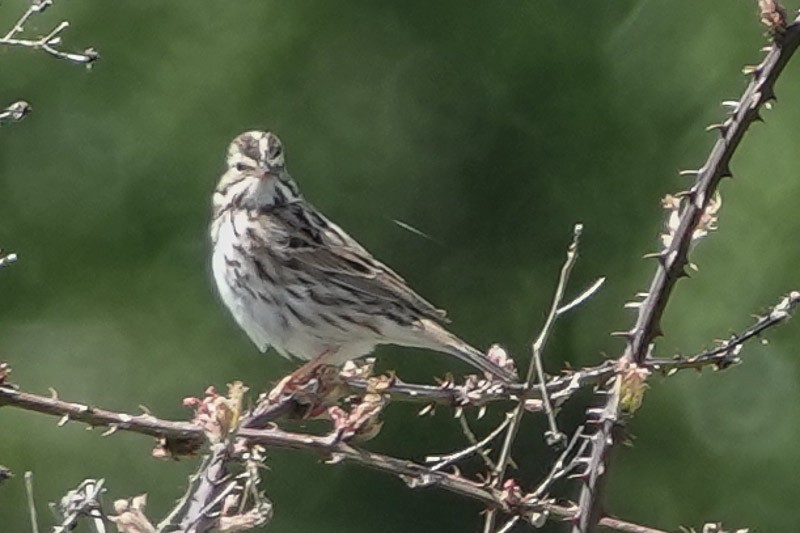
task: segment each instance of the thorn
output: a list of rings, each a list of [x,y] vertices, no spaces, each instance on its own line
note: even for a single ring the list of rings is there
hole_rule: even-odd
[[[720,176],[723,177],[727,177],[732,178],[733,176],[729,166],[726,163],[724,166],[720,168]]]
[[[434,410],[434,404],[432,403],[425,406],[418,412],[418,416],[424,416],[430,414],[432,414]]]
[[[633,337],[633,333],[630,331],[617,331],[610,333],[610,336],[615,337],[625,338],[627,340],[631,340]]]
[[[743,67],[742,72],[745,75],[752,75],[756,76],[760,74],[761,70],[761,67],[757,65],[745,65],[747,66]]]
[[[761,114],[760,115],[760,111],[756,110],[754,113],[753,122],[764,122],[764,120]]]
[[[651,331],[651,338],[653,339],[661,337],[665,336],[664,335],[662,328],[660,323],[657,323],[652,326]]]
[[[699,169],[697,170],[683,170],[679,171],[679,176],[683,176],[696,175],[700,174],[701,170]]]
[[[712,124],[706,127],[705,130],[707,132],[715,130],[718,130],[723,136],[727,131],[729,126],[726,121],[726,123],[720,123]]]
[[[663,252],[651,252],[653,253],[648,253],[643,255],[642,258],[645,259],[657,259],[661,260],[662,256],[663,256]]]
[[[682,267],[678,273],[677,277],[678,279],[685,278],[689,278],[691,277],[685,266],[683,267]]]
[[[728,100],[721,102],[722,107],[729,108],[735,110],[739,109],[739,101],[733,100]]]

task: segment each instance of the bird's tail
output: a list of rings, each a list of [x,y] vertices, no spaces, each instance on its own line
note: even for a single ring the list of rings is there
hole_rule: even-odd
[[[482,371],[487,372],[509,383],[514,383],[518,381],[518,377],[515,372],[503,368],[493,362],[483,353],[465,342],[445,329],[440,325],[428,319],[423,319],[422,321],[425,331],[437,339],[439,346],[431,346],[436,349],[452,355],[458,358],[468,364]]]
[[[462,341],[459,346],[452,346],[450,353],[465,362],[478,369],[491,374],[509,383],[514,383],[518,381],[518,377],[516,373],[501,367],[493,362],[483,353]]]

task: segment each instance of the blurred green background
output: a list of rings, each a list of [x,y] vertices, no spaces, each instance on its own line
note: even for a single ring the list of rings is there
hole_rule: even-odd
[[[622,304],[649,282],[654,266],[639,257],[655,249],[663,218],[658,199],[687,185],[676,171],[699,166],[715,137],[702,129],[724,115],[718,102],[738,97],[745,83],[741,68],[760,59],[764,37],[752,0],[652,0],[605,2],[507,1],[503,2],[243,1],[88,1],[57,3],[27,26],[30,35],[44,34],[64,18],[72,23],[64,35],[66,49],[98,48],[103,58],[91,71],[25,49],[0,49],[0,105],[26,98],[35,110],[24,122],[0,130],[0,246],[19,253],[20,262],[0,272],[0,359],[12,364],[14,381],[26,389],[132,413],[143,405],[162,417],[187,419],[181,399],[240,378],[259,391],[294,367],[274,354],[260,355],[217,300],[209,273],[209,200],[230,138],[249,128],[271,128],[284,139],[290,170],[310,200],[406,277],[422,294],[450,311],[455,331],[481,348],[498,340],[526,362],[528,344],[541,324],[574,222],[585,223],[582,256],[572,280],[573,294],[601,274],[609,278],[601,294],[560,322],[547,352],[547,368],[554,373],[566,362],[586,366],[618,354],[623,344],[607,334],[633,323]],[[750,344],[743,365],[721,374],[686,374],[654,382],[631,428],[636,444],[617,453],[609,481],[606,509],[619,516],[669,530],[714,520],[759,531],[800,531],[800,463],[794,457],[800,437],[800,322],[770,333],[769,345]],[[779,104],[748,135],[732,166],[737,179],[724,183],[720,230],[696,249],[697,275],[679,285],[667,314],[659,355],[696,351],[742,327],[784,292],[797,287],[800,108],[800,59],[789,66],[778,87]],[[107,439],[76,424],[57,429],[53,417],[0,408],[0,460],[18,475],[0,487],[0,531],[28,531],[22,473],[33,469],[40,517],[47,524],[46,506],[86,477],[106,477],[110,499],[148,492],[150,517],[159,519],[181,492],[195,461],[165,462],[150,458],[151,440],[121,433]],[[276,508],[272,532],[337,532],[478,531],[478,505],[439,491],[407,489],[396,479],[346,466],[326,466],[310,455],[275,451],[264,484]],[[462,447],[463,440],[449,409],[418,419],[413,406],[394,404],[370,449],[417,459]],[[442,356],[389,347],[381,350],[381,366],[414,381],[467,368]],[[541,420],[524,424],[515,456],[522,469],[513,475],[529,488],[553,458],[543,443]],[[28,4],[15,0],[0,5],[0,30],[8,29]],[[574,424],[583,412],[579,404],[563,413],[564,424]],[[474,427],[485,431],[503,415],[497,411]],[[392,221],[408,223],[432,236],[425,240]]]

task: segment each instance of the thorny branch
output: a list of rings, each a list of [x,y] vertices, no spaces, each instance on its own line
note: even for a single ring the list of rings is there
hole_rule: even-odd
[[[712,366],[717,369],[724,369],[739,362],[739,354],[747,341],[759,336],[765,331],[791,318],[792,313],[800,301],[800,291],[791,291],[788,295],[784,296],[767,314],[758,317],[755,323],[740,333],[732,336],[715,348],[704,351],[689,357],[677,357],[670,359],[649,358],[644,366],[651,369],[665,371],[669,373],[688,368],[700,369],[707,366]]]
[[[473,446],[438,459],[444,464],[428,467],[409,461],[371,453],[351,446],[341,439],[341,431],[322,437],[285,432],[270,425],[272,421],[296,412],[295,398],[287,397],[278,402],[263,401],[239,419],[240,429],[235,435],[265,446],[310,451],[334,461],[346,461],[400,476],[412,486],[429,486],[438,487],[480,501],[489,507],[511,513],[514,524],[522,516],[533,517],[545,512],[564,519],[571,519],[577,509],[540,501],[553,482],[585,466],[580,460],[588,443],[580,429],[548,475],[530,494],[516,498],[525,505],[510,505],[503,496],[504,491],[452,474],[441,472],[442,468],[477,453],[490,461],[482,445],[491,441],[511,422],[509,418],[481,441],[472,436]],[[59,417],[59,426],[72,421],[104,428],[103,436],[109,436],[118,431],[129,431],[158,438],[159,444],[153,454],[160,456],[193,454],[209,442],[209,432],[202,419],[186,422],[164,420],[147,413],[136,415],[116,412],[59,399],[54,392],[48,397],[22,391],[9,383],[10,368],[0,362],[0,405],[25,409]],[[197,517],[207,517],[208,502],[217,503],[234,492],[234,485],[225,483],[230,463],[240,459],[231,447],[212,444],[212,454],[193,477],[186,495],[170,517],[160,524],[159,530],[170,531],[167,526],[186,520],[196,525]],[[747,329],[716,348],[690,357],[648,361],[650,368],[668,373],[674,370],[712,366],[724,368],[730,365],[731,352],[737,354],[744,343],[770,328],[786,321],[800,300],[800,291],[793,291]],[[558,376],[547,382],[547,390],[564,399],[581,388],[613,375],[614,368],[604,363],[597,367],[576,371],[570,376]],[[442,398],[440,387],[401,383],[396,378],[385,382],[381,393],[391,395],[397,393],[400,400],[419,399],[426,401]],[[253,494],[255,512],[223,518],[246,520],[255,523],[269,516],[272,507],[266,500]],[[141,520],[142,502],[132,501],[121,505],[126,511],[119,514],[121,520]],[[529,396],[507,391],[504,395],[492,390],[490,401],[516,401]],[[365,378],[348,376],[357,386],[348,383],[351,391],[363,385]],[[566,458],[579,438],[581,443],[571,461],[564,467]],[[218,394],[207,392],[214,406],[223,405]],[[616,519],[604,517],[600,523],[610,527]],[[483,405],[484,398],[472,395],[475,405]],[[649,529],[617,529],[621,531],[656,531]],[[242,489],[235,487],[236,496]]]
[[[258,444],[264,447],[306,451],[318,455],[331,464],[346,462],[397,476],[412,488],[437,487],[477,501],[488,508],[501,508],[507,512],[524,516],[545,512],[560,519],[569,520],[574,516],[574,509],[538,499],[538,493],[530,497],[513,498],[482,482],[469,480],[459,475],[445,472],[411,461],[372,452],[355,446],[341,439],[339,431],[322,436],[289,432],[273,426],[260,429],[242,428],[235,432],[235,438],[244,440],[249,448]],[[200,424],[164,420],[148,415],[129,415],[39,396],[17,390],[8,385],[0,385],[0,405],[10,405],[62,417],[60,421],[78,421],[94,426],[116,426],[118,430],[160,437],[162,443],[166,440],[188,443],[207,443],[208,435]],[[209,472],[208,466],[215,464],[215,450],[222,449],[216,444],[212,444],[212,456],[204,464],[200,471],[205,474]],[[158,527],[168,531],[172,521],[168,518]],[[102,434],[111,435],[110,430]],[[225,479],[225,475],[214,479]],[[195,531],[205,531],[199,527]],[[198,516],[204,513],[194,513]]]
[[[627,344],[620,361],[621,367],[641,365],[647,361],[654,339],[661,335],[661,317],[678,279],[687,276],[688,254],[693,242],[713,228],[716,208],[715,193],[722,178],[732,175],[729,168],[730,161],[750,125],[760,119],[760,109],[774,99],[774,84],[800,43],[800,16],[790,25],[784,28],[785,20],[780,14],[776,3],[761,1],[762,19],[769,27],[774,40],[762,62],[757,66],[745,70],[752,78],[741,98],[735,102],[730,102],[731,114],[724,122],[711,127],[721,134],[700,170],[683,173],[696,176],[694,185],[687,191],[676,196],[678,202],[668,223],[668,234],[663,237],[664,248],[652,256],[658,259],[657,270],[643,301],[637,304],[639,311],[635,324],[631,330],[623,334]],[[578,518],[572,530],[576,533],[585,533],[593,530],[600,516],[600,483],[607,468],[608,456],[618,440],[615,435],[623,408],[623,376],[619,373],[603,391],[608,396],[604,407],[595,411],[599,425],[589,459],[590,470],[580,493]]]

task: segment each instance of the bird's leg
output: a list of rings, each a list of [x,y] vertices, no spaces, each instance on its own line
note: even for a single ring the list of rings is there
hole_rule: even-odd
[[[302,418],[312,418],[318,416],[329,406],[336,402],[346,391],[340,378],[338,367],[324,363],[337,352],[328,348],[310,360],[285,377],[269,392],[268,400],[272,402],[292,401],[302,407]]]
[[[319,367],[325,364],[325,360],[333,356],[337,352],[332,349],[326,349],[314,357],[290,374],[290,376],[301,379],[307,375],[313,375],[318,368]]]

